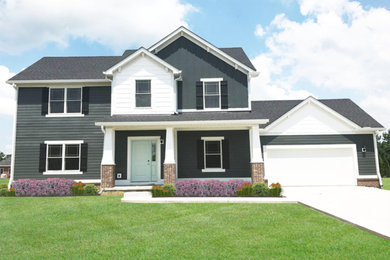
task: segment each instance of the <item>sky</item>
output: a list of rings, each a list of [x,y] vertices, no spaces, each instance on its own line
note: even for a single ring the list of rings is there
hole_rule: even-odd
[[[218,47],[242,47],[260,73],[259,77],[253,79],[254,98],[258,100],[283,99],[303,99],[309,96],[323,99],[332,98],[350,98],[386,127],[390,127],[390,0],[363,0],[359,1],[337,0],[237,0],[147,0],[139,1],[117,0],[110,1],[96,0],[33,0],[0,0],[0,151],[10,153],[12,148],[13,118],[15,112],[14,89],[4,81],[45,56],[86,56],[121,55],[125,49],[148,47],[180,26],[185,26],[195,33]]]

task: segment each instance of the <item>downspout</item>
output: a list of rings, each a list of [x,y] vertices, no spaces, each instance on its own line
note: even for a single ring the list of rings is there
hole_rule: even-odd
[[[12,147],[11,164],[10,175],[10,179],[8,185],[8,189],[10,189],[13,181],[14,179],[15,159],[16,141],[16,131],[17,121],[18,95],[18,86],[17,88],[16,84],[12,84],[12,87],[16,90],[15,97],[15,110],[13,126],[13,130]]]

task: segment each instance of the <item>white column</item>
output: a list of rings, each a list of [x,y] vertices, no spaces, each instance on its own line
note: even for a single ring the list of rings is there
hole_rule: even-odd
[[[104,165],[115,165],[114,154],[114,135],[115,131],[111,128],[106,128],[104,134],[104,140],[103,155],[101,164]]]
[[[167,164],[175,164],[174,149],[174,133],[173,128],[169,127],[171,128],[166,128],[165,153],[165,159],[164,163]]]
[[[251,145],[251,163],[259,163],[263,162],[262,152],[261,147],[259,131],[259,126],[257,125],[253,126],[252,126],[250,131]]]

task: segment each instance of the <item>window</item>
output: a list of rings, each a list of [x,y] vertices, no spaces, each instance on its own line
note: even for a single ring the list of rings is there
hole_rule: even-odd
[[[201,137],[204,142],[204,171],[211,170],[223,170],[222,149],[222,143],[223,137]]]
[[[214,81],[216,82],[204,82],[204,99],[205,109],[210,108],[220,108],[220,82],[218,81]]]
[[[80,159],[81,142],[68,142],[64,143],[47,143],[47,164],[46,171],[80,171]]]
[[[50,88],[49,101],[50,101],[49,112],[51,114],[81,114],[82,96],[82,92],[81,88]]]
[[[151,107],[151,80],[136,80],[136,107]]]
[[[4,173],[4,169],[2,168],[0,168],[0,174],[3,174]]]

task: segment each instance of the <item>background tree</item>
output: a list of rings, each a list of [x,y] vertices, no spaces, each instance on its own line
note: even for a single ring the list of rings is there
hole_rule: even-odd
[[[384,177],[390,177],[390,133],[388,130],[387,132],[383,132],[383,134],[378,136],[377,135],[378,145],[378,152],[379,160],[380,172],[383,178]]]
[[[2,152],[0,152],[0,161],[5,160],[6,159],[6,155]]]

